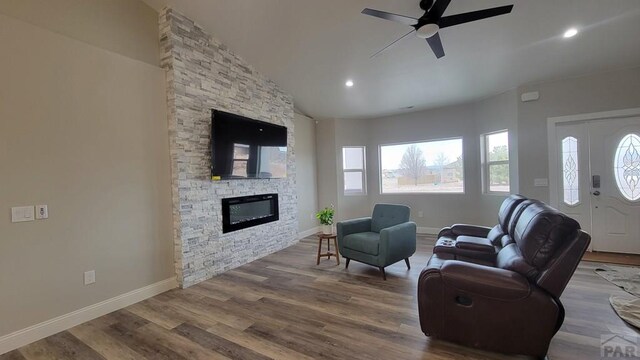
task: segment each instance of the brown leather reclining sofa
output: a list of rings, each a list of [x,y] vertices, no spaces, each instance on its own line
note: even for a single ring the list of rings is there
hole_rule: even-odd
[[[582,231],[576,221],[543,203],[513,194],[503,202],[498,215],[499,223],[493,228],[465,225],[454,225],[441,231],[434,249],[434,253],[419,278],[418,287],[419,314],[422,331],[428,336],[469,346],[497,352],[545,357],[551,340],[564,321],[564,309],[559,299],[590,242],[590,236]]]

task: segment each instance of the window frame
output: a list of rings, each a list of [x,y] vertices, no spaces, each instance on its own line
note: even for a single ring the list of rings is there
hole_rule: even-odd
[[[341,156],[342,158],[342,187],[344,196],[367,196],[367,188],[366,159],[366,146],[360,146],[350,145],[348,146],[342,146]],[[345,154],[345,149],[361,149],[362,153],[362,169],[346,169]],[[354,191],[347,191],[345,187],[345,177],[346,173],[361,173],[362,187],[362,191],[358,192]]]
[[[431,194],[440,195],[465,195],[467,190],[465,174],[465,159],[464,136],[454,136],[454,137],[430,139],[380,144],[378,146],[378,162],[379,172],[378,176],[379,184],[379,195],[433,195]],[[462,192],[456,192],[432,191],[426,192],[383,192],[383,185],[382,152],[382,147],[387,146],[407,145],[424,143],[435,142],[448,141],[451,140],[460,140],[462,147],[462,162],[461,166],[462,170]]]
[[[481,152],[482,160],[481,158],[482,178],[482,189],[484,194],[491,195],[497,195],[502,196],[511,194],[512,187],[511,182],[511,156],[510,152],[511,150],[509,138],[509,129],[503,129],[487,133],[481,135]],[[489,144],[488,137],[493,135],[507,133],[507,150],[508,160],[503,160],[489,161]],[[508,179],[509,177],[509,191],[492,191],[490,181],[490,170],[491,166],[497,166],[500,165],[507,165],[509,169]]]

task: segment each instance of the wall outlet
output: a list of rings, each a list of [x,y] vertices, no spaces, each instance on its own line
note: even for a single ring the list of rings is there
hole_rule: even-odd
[[[46,219],[48,218],[48,206],[46,205],[36,205],[36,211],[35,216],[37,220]]]
[[[423,218],[424,216],[424,215],[423,211],[418,211],[418,216],[419,218]]]
[[[91,270],[84,273],[84,285],[89,285],[95,283],[95,270]]]

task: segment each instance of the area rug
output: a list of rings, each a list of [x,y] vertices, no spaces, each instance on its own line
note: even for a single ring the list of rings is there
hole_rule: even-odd
[[[612,283],[629,293],[640,298],[640,267],[622,266],[603,265],[594,270],[595,272],[602,277]]]
[[[640,328],[640,298],[632,296],[626,295],[612,295],[609,300],[611,305],[620,318],[631,325],[637,328]]]

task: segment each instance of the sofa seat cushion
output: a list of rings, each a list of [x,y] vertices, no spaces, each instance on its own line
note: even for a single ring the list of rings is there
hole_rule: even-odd
[[[364,253],[375,256],[379,255],[379,250],[380,234],[375,232],[365,232],[361,233],[351,234],[346,236],[342,239],[343,245],[345,248]]]
[[[489,239],[485,238],[470,236],[459,236],[455,243],[456,248],[473,251],[491,253],[495,253],[496,251],[493,245]]]

